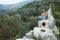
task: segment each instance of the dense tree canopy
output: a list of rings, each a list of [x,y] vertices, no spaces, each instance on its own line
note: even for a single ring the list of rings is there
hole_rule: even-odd
[[[13,12],[4,13],[0,13],[0,40],[16,40],[14,39],[19,38],[25,35],[25,33],[31,30],[35,27],[38,26],[38,22],[37,24],[38,20],[38,17],[41,13],[43,8],[46,8],[48,10],[49,9],[49,5],[52,4],[52,9],[55,20],[56,24],[60,30],[60,0],[40,0],[42,1],[36,0],[38,1],[35,0],[35,1],[27,4],[21,8],[20,8]],[[58,37],[59,38],[59,35],[57,35]],[[60,39],[59,39],[59,40],[60,40]]]

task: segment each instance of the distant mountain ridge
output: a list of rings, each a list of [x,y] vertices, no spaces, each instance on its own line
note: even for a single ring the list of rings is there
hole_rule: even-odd
[[[28,1],[24,1],[19,3],[7,5],[0,4],[0,13],[12,11],[17,10],[19,8],[21,8],[28,3],[33,2],[33,0],[26,0]]]
[[[1,3],[0,6],[3,6]]]

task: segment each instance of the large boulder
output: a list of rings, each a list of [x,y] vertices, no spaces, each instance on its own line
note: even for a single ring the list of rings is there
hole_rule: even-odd
[[[39,21],[38,22],[38,27],[43,28],[48,28],[52,30],[52,32],[53,30],[55,34],[59,34],[59,31],[56,25],[54,24],[56,23],[48,20],[41,20]]]
[[[36,38],[36,39],[43,40],[57,40],[57,39],[54,34],[52,30],[47,28],[42,28],[36,27],[33,29],[34,35]]]

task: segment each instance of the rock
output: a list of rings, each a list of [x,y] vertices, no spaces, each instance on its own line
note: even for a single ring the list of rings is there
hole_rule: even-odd
[[[46,28],[40,28],[36,27],[33,29],[34,35],[37,39],[44,40],[57,40],[57,39],[53,33],[54,32],[50,29]]]
[[[38,22],[38,27],[43,28],[50,28],[51,30],[52,25],[51,21],[45,20],[41,20],[39,21]]]
[[[33,39],[15,39],[18,40],[35,40]]]

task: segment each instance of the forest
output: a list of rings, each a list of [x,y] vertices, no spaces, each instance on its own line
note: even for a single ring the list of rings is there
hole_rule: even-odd
[[[0,14],[0,40],[16,40],[16,38],[20,38],[24,36],[25,34],[26,33],[31,30],[35,27],[39,26],[38,25],[38,16],[40,16],[43,8],[46,8],[48,11],[50,3],[52,7],[52,9],[51,7],[53,14],[53,15],[55,19],[56,24],[60,32],[60,0],[41,0],[43,1],[36,0],[38,1],[34,0],[33,2],[27,4],[21,8],[19,8],[16,10],[11,12],[1,13]],[[56,35],[58,39],[59,40],[60,40],[60,34]]]

